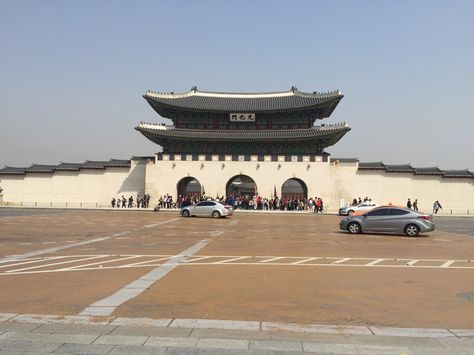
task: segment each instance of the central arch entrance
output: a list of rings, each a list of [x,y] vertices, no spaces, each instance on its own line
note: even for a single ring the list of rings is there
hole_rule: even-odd
[[[197,198],[198,200],[201,196],[202,192],[202,187],[199,181],[193,177],[186,177],[184,178],[183,178],[178,182],[177,187],[178,196],[180,195],[183,197],[187,196],[192,198],[193,197]]]
[[[305,183],[300,179],[295,178],[291,178],[287,180],[286,180],[282,186],[281,196],[290,199],[299,199],[297,200],[306,199],[307,197],[307,187]]]
[[[253,198],[253,196],[257,194],[257,186],[254,180],[250,177],[246,175],[238,175],[233,177],[227,182],[226,187],[226,195],[228,196],[233,195],[234,197],[243,195],[247,198]]]

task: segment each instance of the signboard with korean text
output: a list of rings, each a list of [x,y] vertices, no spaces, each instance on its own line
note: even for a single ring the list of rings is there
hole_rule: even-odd
[[[230,113],[230,121],[233,122],[255,122],[255,113]]]

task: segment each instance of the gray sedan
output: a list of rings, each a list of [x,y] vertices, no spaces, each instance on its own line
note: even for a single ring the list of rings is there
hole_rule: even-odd
[[[231,206],[215,201],[203,201],[194,205],[186,206],[181,209],[181,215],[185,217],[194,216],[198,216],[218,218],[223,217],[229,216],[233,214],[233,210]]]
[[[414,237],[421,233],[429,232],[434,230],[435,226],[432,220],[431,216],[417,212],[407,208],[390,206],[384,206],[373,209],[367,212],[353,215],[343,219],[340,223],[340,229],[349,231],[349,233],[355,234],[364,232],[403,233],[409,236]]]

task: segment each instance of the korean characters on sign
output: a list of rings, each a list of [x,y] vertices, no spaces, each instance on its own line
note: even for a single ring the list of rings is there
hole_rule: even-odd
[[[255,122],[255,113],[231,113],[230,116],[230,121],[233,122]]]

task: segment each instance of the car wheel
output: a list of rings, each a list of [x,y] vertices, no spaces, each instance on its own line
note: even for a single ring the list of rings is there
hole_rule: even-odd
[[[182,212],[182,216],[185,217],[189,217],[190,215],[190,214],[189,210],[183,210]]]
[[[347,229],[351,234],[356,234],[361,233],[361,227],[359,223],[355,222],[352,222],[348,224]]]
[[[354,212],[354,210],[349,210],[348,213],[348,215],[352,215]]]
[[[218,211],[213,211],[212,213],[212,217],[215,218],[220,218],[221,216],[220,212]]]
[[[410,224],[405,227],[404,231],[407,236],[414,237],[418,235],[420,231],[420,229],[417,225],[413,224]]]

